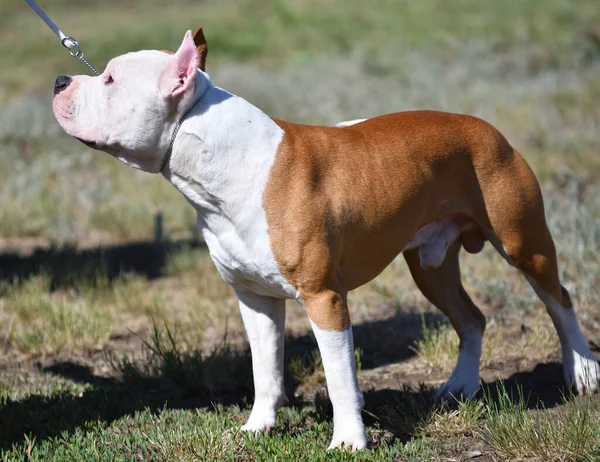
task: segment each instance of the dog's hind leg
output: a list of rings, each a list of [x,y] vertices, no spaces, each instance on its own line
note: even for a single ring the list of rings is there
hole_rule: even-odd
[[[460,339],[459,356],[454,370],[449,380],[436,391],[436,399],[451,399],[463,396],[469,397],[474,395],[479,387],[479,367],[482,345],[482,339],[486,323],[485,317],[472,301],[462,285],[459,264],[459,252],[462,244],[458,239],[448,249],[444,260],[441,265],[435,268],[424,269],[421,265],[418,248],[405,251],[404,255],[412,275],[417,285],[425,297],[444,313],[448,316]]]
[[[567,383],[573,385],[580,394],[591,393],[598,390],[600,379],[600,367],[594,358],[580,329],[570,297],[566,289],[560,284],[554,243],[546,223],[543,202],[540,188],[531,171],[519,154],[515,150],[513,161],[507,168],[511,170],[506,174],[513,180],[503,182],[502,187],[486,191],[486,202],[488,206],[488,212],[495,235],[488,236],[489,240],[510,264],[516,267],[523,273],[545,305],[559,336],[562,349],[564,374]]]

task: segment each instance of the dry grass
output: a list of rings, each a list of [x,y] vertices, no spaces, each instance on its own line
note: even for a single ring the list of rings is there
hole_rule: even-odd
[[[157,284],[143,276],[124,272],[111,281],[97,267],[91,278],[88,272],[82,270],[89,265],[85,260],[79,263],[81,267],[79,275],[72,275],[58,288],[43,268],[36,274],[25,279],[3,284],[1,290],[3,294],[1,309],[3,314],[0,326],[1,342],[5,349],[31,356],[56,354],[65,349],[87,351],[104,347],[112,333],[145,332],[153,320],[174,325],[193,342],[196,347],[209,344],[227,332],[228,326],[237,335],[241,328],[241,321],[237,316],[237,304],[231,290],[222,280],[214,268],[206,252],[185,248],[171,252],[165,264],[170,269],[179,268],[178,278],[166,279]],[[187,273],[175,262],[195,257],[196,271]]]
[[[560,345],[557,334],[549,320],[540,314],[519,327],[509,322],[496,322],[489,325],[484,337],[481,360],[481,368],[493,368],[498,365],[513,360],[524,359],[531,362],[544,362],[560,353]],[[450,325],[427,325],[423,319],[422,338],[417,340],[411,349],[416,353],[415,366],[429,372],[438,371],[452,372],[458,358],[459,344],[459,337]],[[511,341],[507,342],[508,337]]]
[[[597,400],[586,398],[569,401],[564,407],[550,411],[540,410],[528,413],[526,398],[521,394],[511,397],[506,390],[501,390],[496,401],[488,401],[483,414],[485,419],[482,428],[476,432],[484,441],[506,460],[517,460],[562,461],[597,461],[600,456],[600,413]]]
[[[113,328],[114,314],[104,309],[94,293],[82,294],[50,294],[49,278],[39,275],[25,282],[22,286],[8,288],[9,293],[5,300],[5,307],[11,315],[3,332],[4,342],[7,347],[26,354],[54,354],[64,348],[77,349],[92,349],[104,345],[108,340]]]
[[[472,435],[479,427],[486,411],[485,405],[484,401],[466,400],[458,402],[457,409],[449,409],[445,406],[433,409],[427,419],[419,428],[418,433],[424,436],[449,437],[459,435]]]

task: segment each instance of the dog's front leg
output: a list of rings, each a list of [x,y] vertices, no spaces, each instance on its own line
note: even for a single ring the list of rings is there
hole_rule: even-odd
[[[334,420],[334,433],[329,449],[344,446],[353,450],[366,448],[367,440],[361,414],[364,401],[358,385],[354,352],[352,328],[349,321],[349,315],[345,298],[338,294],[328,292],[315,297],[304,298],[304,305],[308,313],[313,331],[317,340],[325,372],[329,396],[333,406]]]
[[[251,414],[246,424],[241,427],[242,431],[268,431],[275,426],[277,410],[283,405],[287,403],[284,387],[283,371],[284,349],[285,300],[261,296],[248,292],[238,292],[239,306],[251,348],[255,394],[255,399]]]

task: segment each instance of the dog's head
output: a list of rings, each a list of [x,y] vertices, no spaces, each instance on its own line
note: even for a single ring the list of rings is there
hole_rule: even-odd
[[[168,148],[175,125],[193,99],[195,94],[210,84],[208,76],[199,70],[199,48],[188,30],[179,49],[173,55],[158,51],[140,51],[123,55],[111,60],[102,74],[96,77],[82,75],[73,77],[59,76],[55,84],[53,103],[54,114],[62,128],[70,135],[93,148],[107,152],[130,166],[150,172],[159,171],[164,155]],[[203,39],[202,57],[206,57],[206,43]],[[200,29],[195,36],[204,38]]]

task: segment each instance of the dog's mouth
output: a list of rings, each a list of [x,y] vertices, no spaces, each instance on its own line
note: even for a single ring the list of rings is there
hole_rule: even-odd
[[[96,141],[92,141],[83,139],[78,137],[73,137],[84,144],[89,147],[94,149],[98,149],[98,145]]]

